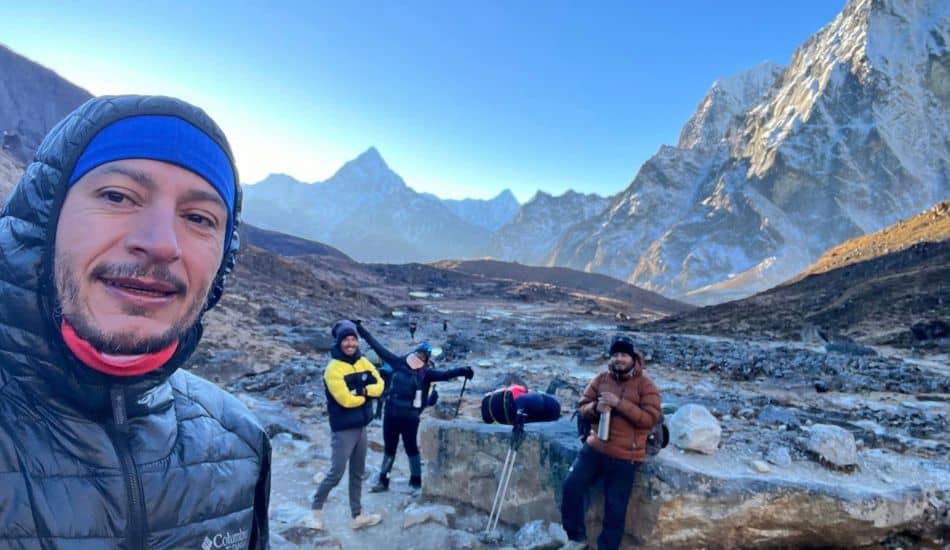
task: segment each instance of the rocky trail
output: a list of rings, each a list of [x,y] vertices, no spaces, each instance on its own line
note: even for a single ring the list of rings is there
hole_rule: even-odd
[[[424,489],[417,499],[407,493],[408,466],[402,453],[397,460],[391,493],[368,493],[382,457],[381,422],[371,423],[363,508],[384,515],[382,524],[360,531],[350,530],[345,481],[334,490],[325,509],[327,532],[314,532],[305,526],[315,476],[328,465],[329,436],[322,379],[324,341],[305,353],[283,354],[279,361],[226,377],[228,385],[248,403],[274,435],[274,474],[271,513],[276,548],[365,548],[388,544],[403,548],[557,547],[556,486],[577,445],[570,416],[580,390],[606,364],[603,353],[610,335],[626,332],[647,357],[648,373],[656,380],[669,411],[691,403],[704,406],[721,426],[721,437],[712,455],[669,447],[651,462],[637,483],[642,517],[631,519],[630,541],[649,547],[747,546],[776,544],[800,547],[804,538],[785,527],[753,536],[737,527],[731,535],[720,530],[735,521],[753,523],[783,512],[799,518],[801,532],[813,521],[818,531],[833,513],[815,503],[830,502],[854,511],[831,544],[874,548],[941,547],[947,542],[950,477],[948,420],[950,416],[950,374],[944,356],[904,349],[637,332],[607,315],[595,315],[545,302],[520,302],[507,299],[457,299],[431,294],[390,302],[393,312],[363,322],[393,350],[411,350],[408,320],[418,323],[415,341],[426,339],[439,349],[438,367],[473,366],[477,375],[468,385],[459,418],[453,420],[460,382],[439,383],[440,403],[423,416]],[[550,470],[547,480],[534,486],[516,485],[510,513],[503,514],[498,544],[480,543],[504,454],[507,429],[481,425],[478,409],[481,394],[514,381],[536,390],[553,392],[562,403],[562,421],[529,426],[530,440],[537,437],[538,453],[531,451],[514,476],[530,485],[534,470]],[[809,446],[811,437],[826,426],[840,427],[854,438],[853,464],[834,468]],[[227,357],[211,352],[195,372],[212,371]],[[295,331],[275,330],[266,336],[277,343]],[[537,463],[548,447],[559,449],[546,465]],[[756,521],[740,518],[759,505]],[[547,521],[517,532],[530,519]],[[781,506],[775,504],[775,494],[787,495]],[[588,521],[598,521],[594,505]]]

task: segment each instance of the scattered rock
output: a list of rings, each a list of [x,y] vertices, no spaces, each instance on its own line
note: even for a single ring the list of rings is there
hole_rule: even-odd
[[[819,380],[814,383],[815,390],[819,393],[827,393],[830,389],[829,385],[826,381]]]
[[[768,451],[765,458],[768,462],[781,467],[787,467],[791,465],[792,461],[788,448],[781,446],[771,446]]]
[[[800,421],[794,410],[773,405],[768,405],[762,409],[757,418],[758,422],[765,425],[773,425],[800,426]]]
[[[807,450],[815,454],[821,462],[837,469],[848,470],[853,470],[857,463],[857,451],[854,436],[848,431],[838,426],[823,424],[815,424],[809,429],[810,433],[806,446]]]
[[[578,387],[575,383],[556,376],[548,385],[545,393],[550,394],[555,396],[561,405],[562,411],[572,411],[577,405],[583,388]]]
[[[264,306],[258,311],[257,318],[258,321],[264,324],[288,324],[291,322],[288,316],[281,313],[271,306]]]
[[[950,336],[950,325],[945,321],[939,320],[925,321],[918,322],[909,327],[915,339],[919,341],[927,341]]]
[[[759,460],[753,460],[749,463],[752,469],[759,473],[768,473],[772,470],[765,461]]]
[[[411,504],[404,512],[403,528],[407,528],[427,522],[435,522],[445,526],[448,526],[452,516],[457,512],[452,506],[444,505],[423,505]]]
[[[871,348],[854,342],[844,341],[837,341],[826,344],[825,348],[828,353],[838,353],[859,356],[873,356],[877,355],[877,352]]]
[[[445,540],[444,547],[448,550],[478,550],[483,548],[483,544],[479,541],[478,537],[471,533],[465,531],[455,530],[451,530]]]
[[[251,410],[271,438],[280,433],[289,433],[294,439],[303,440],[309,440],[306,430],[295,418],[291,416],[277,404],[269,401],[263,401],[257,400]],[[246,399],[253,400],[248,395]]]
[[[520,550],[552,550],[560,548],[568,542],[568,538],[563,528],[560,524],[548,522],[543,520],[538,520],[527,523],[516,534],[514,538],[515,546]]]
[[[673,415],[668,422],[671,442],[679,448],[708,454],[712,454],[718,447],[722,431],[720,424],[710,412],[703,405],[691,404],[682,405]]]

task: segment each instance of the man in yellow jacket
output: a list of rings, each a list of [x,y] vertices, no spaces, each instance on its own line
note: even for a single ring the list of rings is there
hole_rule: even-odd
[[[361,355],[356,327],[351,321],[344,320],[337,323],[331,331],[337,342],[331,350],[331,358],[325,370],[324,378],[329,418],[332,434],[331,443],[332,449],[331,468],[319,486],[312,502],[313,520],[311,527],[323,530],[321,510],[330,492],[340,481],[349,462],[349,501],[352,517],[352,528],[357,529],[379,523],[382,518],[377,514],[363,514],[361,506],[362,475],[364,471],[367,451],[367,438],[366,427],[373,418],[371,398],[379,397],[383,394],[384,383],[372,363]]]

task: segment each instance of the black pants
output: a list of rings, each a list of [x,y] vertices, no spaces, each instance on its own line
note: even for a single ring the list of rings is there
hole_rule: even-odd
[[[600,479],[604,479],[604,514],[602,531],[597,540],[598,550],[616,550],[619,546],[623,536],[627,506],[640,463],[615,459],[591,448],[585,444],[577,456],[563,485],[563,493],[561,509],[562,524],[569,538],[573,541],[582,541],[586,539],[584,498],[589,488]]]
[[[383,420],[384,451],[386,455],[395,455],[398,447],[399,438],[402,437],[407,456],[418,456],[420,452],[418,447],[417,436],[420,420],[419,416],[405,416],[392,414],[387,411]]]

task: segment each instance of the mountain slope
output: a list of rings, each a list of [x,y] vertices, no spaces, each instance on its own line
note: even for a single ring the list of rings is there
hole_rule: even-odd
[[[800,47],[784,72],[773,65],[761,66],[728,83],[715,85],[682,131],[679,148],[665,147],[643,166],[630,187],[613,200],[606,213],[567,232],[552,255],[554,264],[610,274],[648,289],[704,304],[744,295],[773,286],[801,271],[830,246],[885,226],[920,211],[949,196],[948,169],[950,162],[950,93],[948,88],[950,29],[945,1],[851,0],[839,16]]]
[[[85,90],[74,85],[48,69],[0,45],[0,130],[16,134],[18,145],[15,151],[10,151],[11,156],[24,164],[32,158],[33,153],[48,131],[67,114],[92,96]]]
[[[520,205],[510,189],[506,189],[490,200],[466,199],[461,200],[445,199],[441,200],[454,214],[467,223],[491,231],[495,231],[513,219],[517,213]]]
[[[815,328],[827,334],[842,335],[866,342],[905,345],[913,343],[910,328],[914,323],[950,320],[950,223],[950,201],[945,201],[921,214],[872,234],[853,239],[830,249],[814,264],[786,283],[767,291],[745,299],[703,308],[647,325],[645,329],[653,331],[674,331],[796,340]]]
[[[470,261],[446,261],[434,263],[436,267],[469,274],[498,279],[506,279],[524,282],[535,282],[544,283],[589,294],[611,298],[627,302],[642,310],[649,310],[659,314],[668,314],[688,311],[694,308],[686,304],[668,299],[658,294],[643,290],[618,280],[603,275],[586,273],[566,268],[548,267],[537,267],[493,260],[474,260]]]
[[[609,200],[594,194],[585,194],[568,191],[559,196],[554,196],[539,190],[533,198],[520,207],[514,219],[500,228],[492,237],[490,248],[492,256],[505,260],[510,260],[535,265],[546,265],[551,249],[575,221],[588,219],[600,212],[607,206]]]
[[[240,225],[240,233],[242,240],[242,244],[249,244],[267,251],[286,257],[309,255],[327,256],[342,260],[353,261],[346,254],[328,245],[273,231],[261,229],[246,223]]]
[[[327,243],[362,261],[415,261],[472,256],[483,248],[490,232],[460,219],[436,197],[415,192],[394,172],[390,169],[375,148],[371,148],[353,160],[348,162],[333,176],[323,183],[303,184],[287,176],[272,176],[257,184],[245,186],[245,219],[257,226]]]

